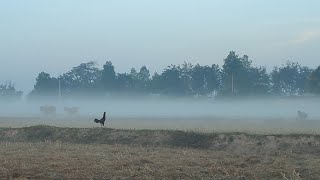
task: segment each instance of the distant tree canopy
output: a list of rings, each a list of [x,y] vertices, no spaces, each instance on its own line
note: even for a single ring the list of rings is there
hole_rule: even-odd
[[[56,95],[58,92],[58,82],[57,78],[51,77],[50,74],[43,72],[41,72],[36,79],[36,83],[34,86],[34,88],[30,94],[30,95],[34,96],[38,95],[41,96]]]
[[[63,74],[56,80],[60,80],[61,92],[64,94],[68,94],[77,93],[85,91],[91,91],[98,87],[98,82],[101,78],[101,73],[94,62],[91,61],[87,63],[82,63],[78,66],[74,67],[69,71]],[[54,87],[52,87],[52,92],[53,90],[57,96],[58,94],[59,86],[57,81],[54,82],[56,82]]]
[[[0,100],[3,101],[9,102],[14,101],[21,99],[21,97],[23,93],[22,91],[17,91],[13,83],[9,81],[0,85]]]
[[[107,61],[103,66],[103,70],[101,72],[101,81],[100,83],[105,91],[114,91],[116,90],[118,86],[117,79],[114,66],[113,65],[111,61]]]
[[[191,85],[192,93],[195,95],[205,95],[205,96],[209,95],[214,92],[218,91],[221,85],[221,72],[219,66],[214,64],[215,65],[209,66],[202,66],[198,64],[196,64],[191,71]]]
[[[252,66],[252,62],[247,55],[240,57],[233,51],[229,53],[226,59],[224,59],[224,63],[222,71],[222,79],[223,85],[221,93],[225,95],[241,95],[239,96],[246,95],[256,95],[267,94],[270,89],[270,80],[269,75],[264,67],[256,67]]]
[[[301,66],[299,63],[295,62],[290,62],[290,61],[281,67],[275,67],[271,73],[272,83],[272,90],[274,94],[285,95],[300,95],[304,93],[306,88],[307,78],[311,75],[312,69],[309,68],[305,66]]]
[[[301,95],[307,92],[319,94],[319,72],[319,68],[314,71],[307,67],[295,62],[288,62],[280,67],[274,67],[271,73],[268,73],[265,67],[257,67],[252,65],[252,62],[247,55],[241,57],[232,50],[225,59],[221,69],[217,64],[207,65],[184,63],[180,65],[171,65],[167,67],[160,73],[156,72],[151,76],[147,67],[143,66],[137,70],[133,68],[127,73],[117,73],[111,61],[107,61],[100,70],[94,62],[82,63],[78,66],[74,67],[69,71],[56,78],[45,72],[41,72],[36,79],[36,83],[33,90],[29,95],[49,95],[58,96],[59,92],[59,81],[61,86],[61,92],[63,96],[67,96],[78,93],[99,94],[99,95],[110,94],[156,94],[170,96],[199,96],[208,97],[213,95],[224,96],[237,96],[241,97],[261,95],[280,95],[284,96],[297,95]]]
[[[320,94],[320,66],[315,70],[313,71],[307,81],[307,92],[315,94]]]

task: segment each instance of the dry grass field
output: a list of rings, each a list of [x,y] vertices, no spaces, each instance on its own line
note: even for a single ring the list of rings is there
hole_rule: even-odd
[[[74,128],[43,126],[32,126],[21,128],[0,128],[0,179],[137,179],[320,179],[320,136],[315,134],[267,134],[237,133],[223,132],[209,133],[189,131],[169,130],[126,130],[106,128]]]
[[[88,145],[70,144],[58,142],[24,143],[1,143],[0,154],[0,178],[3,179],[320,179],[320,171],[319,166],[320,160],[317,155],[304,154],[300,154],[289,152],[277,152],[269,154],[265,152],[255,153],[232,153],[223,151],[185,148],[173,148],[151,147],[120,145],[112,145],[94,144]]]
[[[320,120],[316,119],[312,119],[301,122],[288,118],[244,118],[228,118],[220,117],[205,116],[201,117],[108,117],[106,124],[107,127],[117,129],[151,129],[155,130],[159,129],[193,131],[210,133],[213,132],[241,132],[257,134],[320,134]],[[94,117],[82,116],[64,116],[50,117],[37,116],[33,117],[0,117],[0,127],[10,127],[14,128],[30,126],[45,125],[60,127],[89,128],[100,127],[100,125],[93,122]]]

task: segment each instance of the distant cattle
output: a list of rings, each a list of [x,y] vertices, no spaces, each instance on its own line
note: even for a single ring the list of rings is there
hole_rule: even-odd
[[[56,107],[54,106],[50,106],[44,105],[46,106],[40,106],[40,112],[45,115],[47,116],[51,115],[55,115],[56,113]]]
[[[74,115],[79,113],[79,108],[77,107],[64,107],[64,112],[69,115]]]
[[[308,114],[302,111],[297,111],[297,120],[303,120],[307,119],[308,115]]]

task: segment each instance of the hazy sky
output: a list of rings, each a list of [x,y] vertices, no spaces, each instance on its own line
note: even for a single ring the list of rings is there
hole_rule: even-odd
[[[7,80],[12,80],[18,88],[28,91],[32,89],[36,77],[39,72],[45,71],[55,76],[69,70],[82,62],[96,61],[101,67],[107,59],[114,63],[117,72],[128,72],[131,67],[138,67],[145,65],[152,71],[158,71],[171,64],[180,64],[184,61],[203,64],[221,64],[229,51],[234,50],[241,55],[246,54],[253,60],[255,65],[264,65],[270,69],[274,65],[280,65],[289,60],[298,61],[304,65],[315,67],[320,64],[320,0],[314,0],[213,0],[161,0],[157,1],[147,0],[92,0],[56,0],[52,1],[34,0],[23,1],[13,0],[2,0],[0,4],[0,82]]]

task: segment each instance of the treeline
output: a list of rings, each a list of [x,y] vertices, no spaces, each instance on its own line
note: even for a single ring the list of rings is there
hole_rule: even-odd
[[[51,77],[49,73],[41,72],[36,79],[36,83],[33,90],[28,96],[30,99],[40,97],[70,97],[80,95],[94,95],[99,97],[108,95],[112,96],[121,95],[156,95],[188,97],[200,96],[203,97],[231,97],[266,96],[295,96],[307,94],[320,94],[320,66],[315,70],[295,62],[289,62],[279,67],[274,67],[272,71],[268,73],[265,67],[255,67],[247,55],[241,57],[233,51],[223,60],[222,68],[215,64],[211,65],[205,65],[185,63],[181,65],[171,65],[167,67],[160,73],[155,72],[152,76],[146,66],[142,66],[138,71],[133,67],[129,73],[117,73],[111,61],[107,61],[102,68],[98,68],[94,62],[83,63],[58,77]]]
[[[55,96],[59,95],[59,81],[60,83],[60,94],[65,97],[71,96],[75,94],[90,94],[103,95],[107,94],[114,95],[134,94],[139,95],[152,94],[174,96],[254,96],[277,95],[285,96],[300,95],[307,93],[319,94],[320,90],[320,76],[319,67],[315,70],[295,62],[288,62],[284,65],[280,67],[275,67],[269,74],[265,67],[257,67],[252,65],[252,62],[247,55],[241,57],[233,51],[225,58],[222,68],[215,64],[210,66],[204,65],[185,63],[181,65],[171,65],[166,68],[160,73],[155,72],[152,76],[146,66],[142,66],[138,71],[133,67],[129,73],[117,73],[111,61],[107,61],[100,70],[94,62],[83,63],[58,77],[51,77],[49,73],[42,72],[38,75],[34,88],[29,96]]]
[[[12,82],[8,81],[0,85],[0,98],[1,102],[10,102],[18,100],[20,100],[22,96],[23,92],[21,91],[16,90],[15,86]]]

